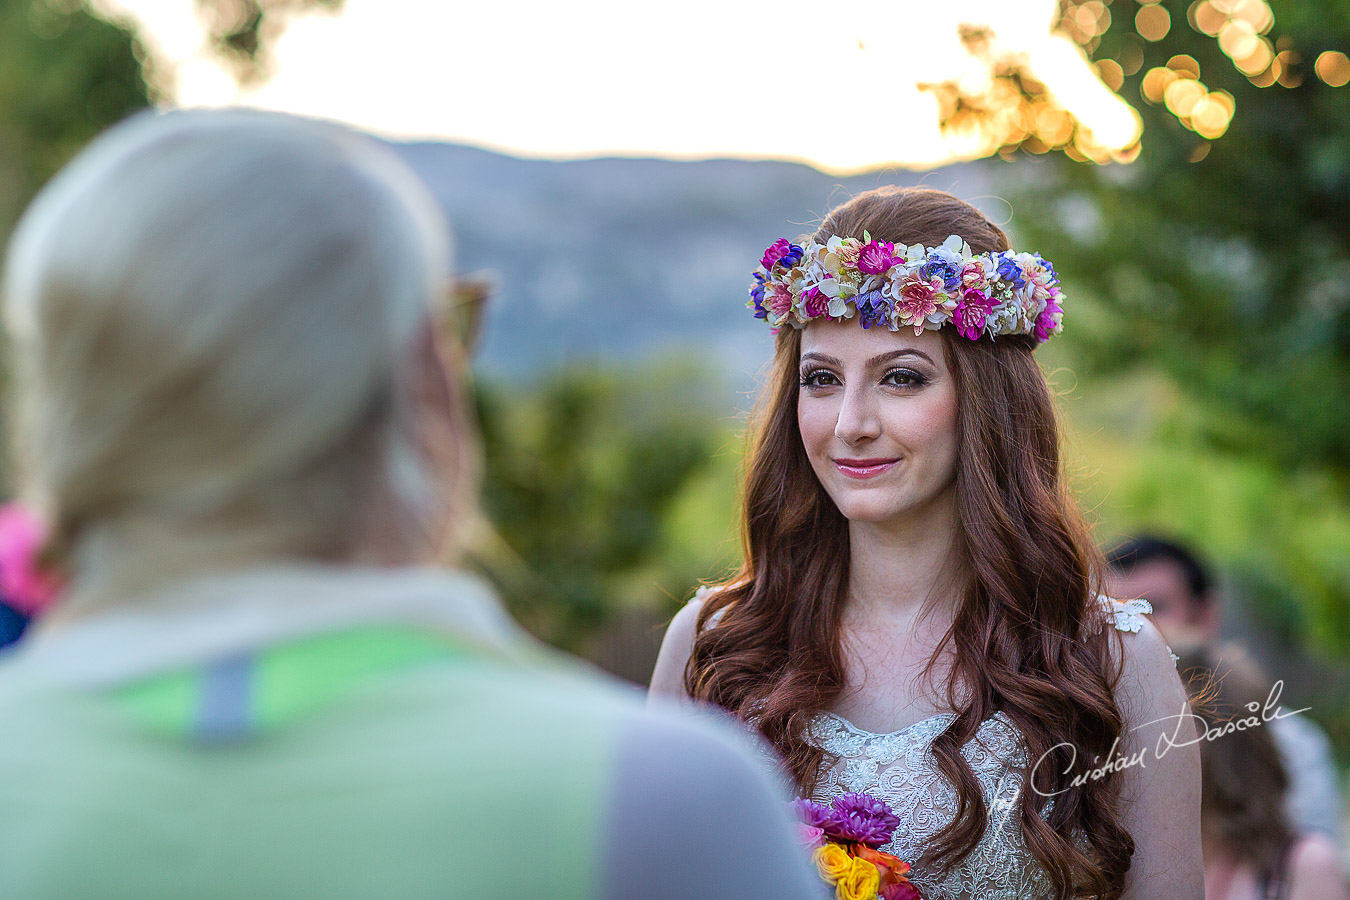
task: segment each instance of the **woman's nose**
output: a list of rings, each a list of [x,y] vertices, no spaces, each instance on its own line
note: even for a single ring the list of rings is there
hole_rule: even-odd
[[[846,386],[835,429],[836,436],[846,444],[855,445],[877,437],[881,431],[874,397],[866,386],[856,386],[856,380],[853,385]]]

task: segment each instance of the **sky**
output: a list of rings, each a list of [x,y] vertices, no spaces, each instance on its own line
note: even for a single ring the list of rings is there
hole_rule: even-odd
[[[974,155],[976,142],[941,134],[935,98],[919,89],[919,82],[982,77],[958,41],[961,22],[991,25],[1001,45],[1026,53],[1030,66],[1067,109],[1106,146],[1127,146],[1139,130],[1137,114],[1102,84],[1076,44],[1051,31],[1058,0],[832,0],[828,2],[701,0],[666,3],[602,0],[486,2],[479,0],[346,0],[341,14],[311,14],[292,22],[275,47],[274,76],[257,88],[241,91],[207,51],[194,0],[98,0],[106,11],[134,18],[158,59],[169,62],[164,74],[175,103],[188,106],[241,104],[339,120],[390,138],[447,140],[533,157],[653,156],[682,159],[729,157],[801,160],[839,174],[893,165],[923,168]]]

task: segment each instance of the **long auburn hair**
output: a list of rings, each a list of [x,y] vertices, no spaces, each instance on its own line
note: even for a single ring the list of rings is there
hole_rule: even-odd
[[[1094,602],[1104,562],[1061,476],[1057,420],[1048,385],[1032,356],[1032,339],[1017,336],[969,341],[943,327],[944,355],[958,394],[957,552],[966,570],[965,589],[952,623],[924,670],[928,678],[949,643],[956,652],[945,686],[946,702],[958,717],[931,745],[938,768],[959,794],[956,815],[923,853],[923,862],[947,872],[978,844],[988,818],[982,790],[960,750],[995,711],[1002,710],[1025,737],[1030,760],[1045,759],[1036,772],[1037,789],[1056,796],[1053,811],[1044,816],[1046,796],[1023,789],[1017,808],[1026,845],[1050,877],[1058,897],[1118,898],[1135,844],[1120,820],[1119,773],[1073,786],[1068,742],[1078,749],[1079,759],[1104,758],[1124,728],[1113,690],[1120,675],[1118,632],[1104,624]],[[714,703],[753,723],[774,746],[805,794],[813,790],[825,755],[805,739],[813,717],[831,708],[846,687],[840,630],[850,554],[848,525],[810,467],[797,426],[801,332],[785,326],[778,336],[772,374],[758,412],[744,474],[742,522],[744,565],[703,604],[684,681],[691,696]],[[830,212],[814,237],[821,242],[833,235],[933,246],[957,233],[978,253],[1009,249],[1006,235],[970,205],[933,189],[886,187],[862,194]]]

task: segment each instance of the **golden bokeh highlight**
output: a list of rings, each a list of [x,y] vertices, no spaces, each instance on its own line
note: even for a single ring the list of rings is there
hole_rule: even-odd
[[[1296,71],[1295,67],[1301,60],[1301,56],[1293,50],[1282,50],[1276,57],[1275,62],[1280,64],[1280,70],[1276,80],[1282,87],[1289,88],[1299,87],[1303,80],[1303,76]]]
[[[1115,60],[1103,59],[1096,63],[1099,75],[1103,83],[1113,91],[1118,92],[1123,85],[1125,74],[1121,66]]]
[[[1187,54],[1177,54],[1167,61],[1167,68],[1180,73],[1187,73],[1193,78],[1200,79],[1200,69],[1199,62],[1191,56]]]
[[[1171,22],[1170,15],[1164,7],[1157,5],[1147,5],[1140,8],[1136,14],[1135,20],[1136,30],[1141,37],[1148,41],[1153,42],[1161,41],[1170,32]]]
[[[1295,86],[1302,78],[1292,71],[1291,58],[1280,59],[1267,35],[1274,23],[1274,14],[1266,0],[1195,0],[1188,9],[1188,21],[1197,31],[1216,38],[1222,51],[1232,59],[1236,68],[1258,87],[1268,87],[1278,83],[1285,86]]]
[[[1184,126],[1208,140],[1213,140],[1223,135],[1230,125],[1236,109],[1235,99],[1227,91],[1210,91],[1199,79],[1199,64],[1189,55],[1173,56],[1168,66],[1151,68],[1145,75],[1141,87],[1141,94],[1146,101],[1155,104],[1164,104]]]
[[[1345,53],[1338,51],[1325,51],[1318,56],[1313,68],[1317,75],[1323,82],[1332,87],[1341,87],[1350,82],[1350,60]]]

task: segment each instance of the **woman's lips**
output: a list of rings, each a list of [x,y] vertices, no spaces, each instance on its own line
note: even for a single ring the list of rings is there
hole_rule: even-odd
[[[841,459],[833,459],[837,468],[848,477],[856,479],[865,479],[875,477],[888,469],[898,462],[899,458]]]

